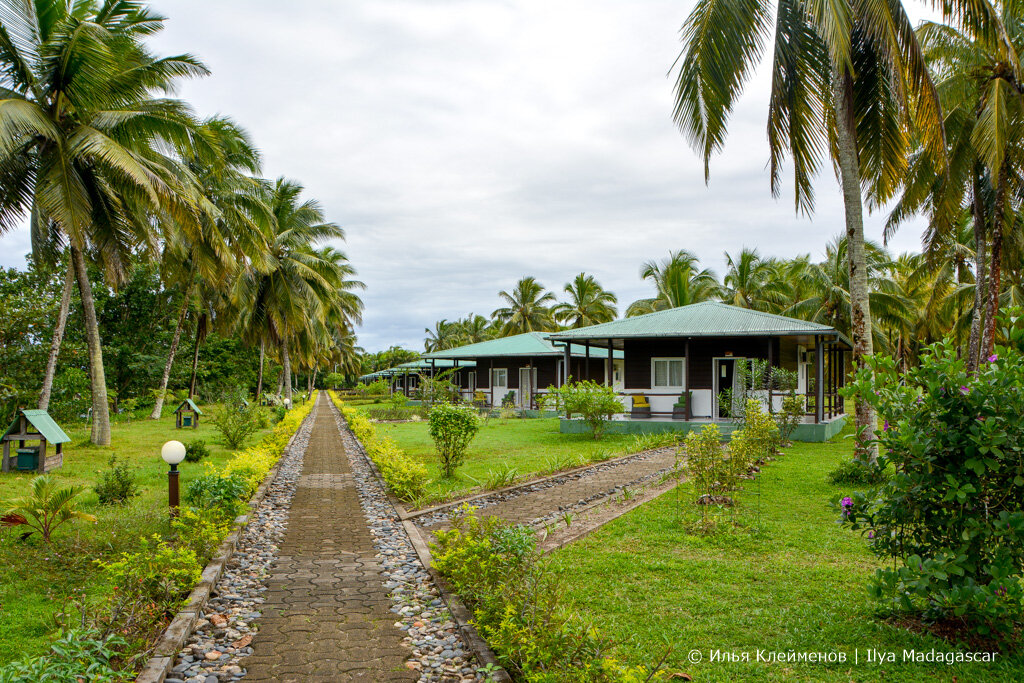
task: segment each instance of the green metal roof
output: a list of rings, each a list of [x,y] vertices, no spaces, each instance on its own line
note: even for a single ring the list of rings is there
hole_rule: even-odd
[[[21,411],[31,426],[38,431],[41,436],[48,442],[54,444],[60,444],[70,442],[70,438],[52,418],[46,410],[30,409],[25,409]],[[17,417],[4,434],[5,437],[16,432],[20,421]]]
[[[633,338],[772,336],[815,335],[840,336],[834,328],[816,323],[729,305],[717,302],[702,302],[592,326],[553,333],[547,336],[552,340],[561,341],[590,339],[597,340]]]
[[[181,403],[175,411],[176,413],[182,410],[187,406],[194,410],[196,414],[201,416],[203,414],[199,407],[195,404],[191,398],[187,398]]]
[[[547,356],[560,357],[564,354],[563,345],[554,345],[548,338],[553,337],[552,333],[542,332],[529,332],[523,334],[486,341],[446,350],[424,354],[423,359],[456,359],[498,357],[542,357]],[[582,345],[573,344],[570,351],[574,357],[586,357],[586,350]],[[616,352],[616,357],[622,358],[621,352]],[[598,357],[592,352],[592,357]]]

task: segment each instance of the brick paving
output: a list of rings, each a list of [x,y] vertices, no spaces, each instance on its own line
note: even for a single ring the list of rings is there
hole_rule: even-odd
[[[253,655],[246,660],[247,680],[272,681],[416,681],[419,675],[404,666],[412,652],[401,644],[405,633],[394,626],[395,616],[390,610],[392,604],[382,582],[382,571],[355,487],[350,464],[333,414],[327,405],[326,392],[322,392],[314,413],[313,429],[289,515],[289,523],[268,583],[259,632],[252,643]]]
[[[597,465],[584,476],[534,491],[527,492],[503,501],[480,507],[478,514],[482,517],[498,516],[513,523],[529,524],[558,512],[561,507],[567,509],[583,505],[582,501],[590,502],[601,495],[614,495],[617,487],[658,481],[657,474],[674,466],[676,459],[675,449],[661,449],[634,460],[610,467]],[[449,523],[445,521],[428,527],[430,532],[450,527]]]

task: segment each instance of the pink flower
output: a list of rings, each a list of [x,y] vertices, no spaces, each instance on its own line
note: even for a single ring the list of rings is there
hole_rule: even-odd
[[[992,354],[987,359],[989,363],[995,362],[999,359],[997,354]]]
[[[960,392],[965,395],[967,395],[970,391],[970,389],[966,386],[961,386],[960,388]]]

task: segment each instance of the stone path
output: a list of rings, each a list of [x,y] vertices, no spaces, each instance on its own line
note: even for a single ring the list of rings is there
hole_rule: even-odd
[[[539,484],[526,484],[509,492],[502,492],[472,500],[470,504],[479,507],[478,514],[483,517],[498,516],[511,522],[537,526],[568,512],[592,505],[596,501],[617,495],[624,488],[656,484],[664,474],[672,470],[676,462],[676,448],[666,448],[647,452],[613,462],[601,463],[576,473]],[[432,532],[450,526],[447,518],[453,508],[460,504],[456,503],[427,516],[416,518],[416,524]]]
[[[253,653],[245,662],[247,680],[272,681],[416,681],[420,676],[405,665],[412,652],[401,644],[406,634],[394,625],[394,614],[371,533],[360,505],[349,459],[326,394],[322,392],[314,413],[312,431],[289,514],[289,524],[269,578],[257,635],[252,642]]]

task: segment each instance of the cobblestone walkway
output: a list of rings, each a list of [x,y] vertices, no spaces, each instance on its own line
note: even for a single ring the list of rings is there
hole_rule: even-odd
[[[483,517],[497,516],[514,523],[539,524],[564,512],[583,507],[599,499],[617,494],[625,487],[630,487],[659,482],[660,474],[673,468],[676,460],[676,449],[660,449],[619,464],[605,463],[596,465],[581,476],[535,490],[525,490],[512,497],[505,496],[494,501],[483,498],[471,503],[480,507],[478,514]],[[431,532],[449,527],[449,523],[434,516],[432,520],[423,520],[423,525]],[[429,522],[439,520],[434,525]]]
[[[248,680],[271,681],[415,681],[419,675],[404,666],[411,652],[400,644],[405,634],[393,625],[395,615],[390,611],[391,603],[382,582],[382,568],[376,559],[372,536],[361,509],[349,461],[335,419],[327,404],[326,392],[322,392],[315,411],[313,429],[291,508],[289,524],[269,579],[258,633],[252,642],[253,654],[246,662]]]

